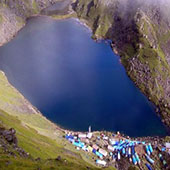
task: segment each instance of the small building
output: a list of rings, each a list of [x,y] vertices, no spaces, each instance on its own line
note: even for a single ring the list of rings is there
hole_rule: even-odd
[[[118,160],[120,160],[121,156],[120,157],[120,152],[118,152],[117,157]]]
[[[102,144],[106,146],[107,145],[109,144],[108,141],[104,140],[103,139]]]
[[[91,133],[91,126],[89,126],[89,133]]]
[[[87,152],[89,152],[89,151],[88,147],[84,146],[83,145],[82,150],[83,150]]]
[[[104,156],[106,157],[108,153],[107,154],[107,150],[106,152],[105,150],[100,148],[99,150],[99,154],[100,153]]]
[[[106,166],[107,162],[106,164],[106,161],[102,160],[96,160],[96,164],[97,164],[101,165]]]
[[[91,139],[93,134],[92,133],[88,133],[87,136],[87,138]]]
[[[95,155],[96,154],[100,159],[103,159],[103,155],[100,153],[96,151]]]
[[[88,136],[85,134],[81,133],[77,135],[79,136],[77,137],[82,138],[86,138]]]
[[[92,147],[93,149],[98,150],[100,148],[95,144],[93,144]]]
[[[68,141],[70,141],[72,143],[76,140],[69,138]]]
[[[65,137],[67,140],[72,139],[74,139],[74,136],[70,135],[66,135]]]
[[[89,139],[85,138],[81,138],[81,141],[87,144],[91,143],[89,141]]]
[[[96,154],[96,150],[94,149],[93,148],[92,153]]]
[[[76,136],[74,136],[74,139],[77,140],[79,138]]]
[[[170,143],[165,143],[165,145],[166,149],[170,149]]]
[[[94,149],[90,146],[88,146],[89,151],[92,152],[93,150]]]
[[[77,147],[81,147],[81,145],[79,143],[75,142],[73,142],[73,145]]]
[[[108,145],[108,150],[112,151],[116,150],[110,145]]]
[[[73,142],[73,144],[74,146],[82,148],[84,145],[84,143],[80,142]]]
[[[109,139],[109,143],[112,145],[116,144],[116,141],[113,139]]]
[[[170,153],[170,149],[169,148],[167,152],[168,152],[169,155]]]
[[[108,140],[109,139],[108,136],[103,136],[104,141],[105,140]]]

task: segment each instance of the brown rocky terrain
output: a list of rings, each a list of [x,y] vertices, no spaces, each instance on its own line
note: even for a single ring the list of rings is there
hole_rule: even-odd
[[[25,25],[26,19],[34,15],[35,15],[39,14],[41,10],[53,4],[59,0],[23,0],[25,1],[19,0],[1,0],[0,3],[0,45],[2,45],[5,43],[6,43],[12,39],[21,28]]]

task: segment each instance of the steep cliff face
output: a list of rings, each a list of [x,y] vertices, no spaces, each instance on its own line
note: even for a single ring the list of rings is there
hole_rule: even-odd
[[[115,52],[120,55],[122,64],[125,66],[127,73],[130,77],[141,90],[152,101],[157,105],[159,109],[157,109],[160,113],[164,122],[169,126],[170,124],[170,49],[168,48],[170,44],[170,19],[168,16],[170,12],[170,8],[165,8],[166,4],[164,4],[160,1],[152,2],[150,0],[146,3],[141,2],[137,0],[136,1],[128,0],[77,0],[73,5],[74,10],[76,11],[79,18],[84,20],[93,30],[94,38],[104,38],[112,40],[112,47]]]
[[[42,9],[49,6],[57,1],[59,0],[56,0],[15,0],[1,0],[0,3],[0,45],[2,45],[7,42],[15,36],[15,35],[24,25],[27,18],[34,15],[38,14]]]

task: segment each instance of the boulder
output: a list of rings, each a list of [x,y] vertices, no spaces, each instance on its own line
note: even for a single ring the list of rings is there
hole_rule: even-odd
[[[11,143],[13,140],[13,135],[6,135],[5,138],[7,141]]]
[[[61,161],[61,156],[59,156],[54,160],[58,161]]]

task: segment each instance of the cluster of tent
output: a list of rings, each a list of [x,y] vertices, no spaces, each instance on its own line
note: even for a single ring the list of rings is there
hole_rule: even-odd
[[[82,141],[75,136],[71,135],[66,135],[65,138],[72,143],[75,147],[80,148],[86,151],[90,151],[88,149],[83,142],[80,142]]]
[[[110,146],[109,144],[108,146],[108,150],[110,151],[109,153],[113,160],[115,161],[119,161],[121,158],[122,157],[128,157],[130,162],[131,162],[135,165],[140,165],[141,161],[139,156],[135,149],[136,146],[137,148],[137,145],[143,145],[145,149],[145,157],[148,162],[148,163],[145,164],[148,169],[148,170],[152,170],[150,164],[154,164],[154,160],[149,156],[153,153],[153,149],[151,144],[146,144],[145,142],[137,141],[132,141],[128,139],[118,141],[113,139],[109,139]],[[72,143],[75,147],[83,149],[85,151],[90,151],[100,158],[101,159],[102,159],[107,156],[107,151],[106,151],[102,149],[97,150],[90,146],[86,146],[77,136],[72,136],[74,135],[67,134],[65,137],[66,139]],[[104,166],[106,165],[106,161],[102,160],[96,160],[96,163]]]
[[[90,152],[89,151],[93,153],[101,159],[103,159],[104,156],[107,156],[107,152],[105,150],[101,149],[98,150],[100,151],[98,151],[90,146],[86,146],[85,143],[81,142],[81,140],[75,136],[67,134],[65,137],[66,139],[72,143],[75,147],[80,148],[85,151],[86,151]],[[106,161],[102,160],[96,160],[96,164],[100,164],[101,165],[106,166],[107,162],[106,164]]]
[[[135,147],[140,144],[144,145],[146,150],[145,149],[146,153],[145,156],[147,160],[150,164],[154,164],[154,160],[150,158],[151,153],[152,155],[153,149],[150,143],[148,144],[147,144],[144,142],[137,141],[133,141],[126,139],[127,140],[114,141],[110,141],[111,145],[112,143],[113,150],[115,151],[114,155],[111,151],[110,154],[111,155],[112,155],[113,160],[120,160],[121,158],[121,156],[126,157],[128,157],[130,162],[133,162],[134,165],[140,164],[141,162],[141,161],[138,154],[135,150]],[[151,166],[147,163],[146,162],[146,167],[150,170],[152,170]]]
[[[131,162],[134,161],[132,162],[136,165],[138,162],[140,165],[140,160],[138,155],[135,151],[135,146],[139,144],[146,144],[143,142],[135,141],[131,141],[127,139],[124,142],[123,140],[117,141],[113,141],[111,142],[112,146],[114,149],[115,153],[112,155],[112,151],[110,154],[111,154],[113,158],[113,160],[119,160],[121,159],[121,155],[127,157],[128,157]]]

